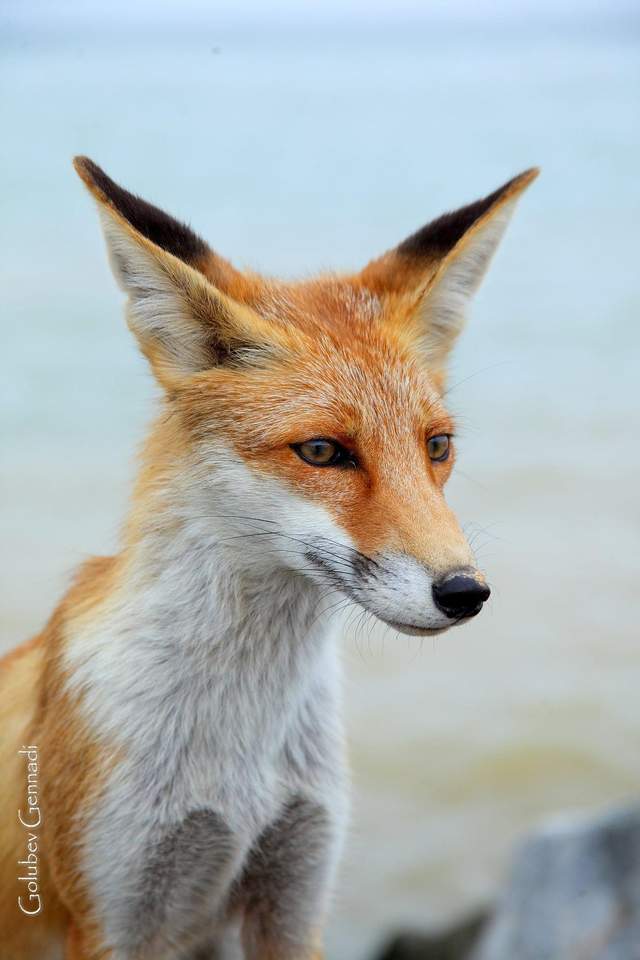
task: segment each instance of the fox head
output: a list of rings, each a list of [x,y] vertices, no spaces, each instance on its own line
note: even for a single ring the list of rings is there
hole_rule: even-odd
[[[173,453],[198,517],[208,519],[216,533],[250,554],[256,568],[283,567],[338,591],[395,628],[410,633],[434,633],[478,614],[490,592],[461,530],[443,495],[455,458],[454,425],[443,400],[447,360],[464,323],[466,307],[479,284],[519,197],[538,172],[527,170],[485,198],[435,220],[354,275],[329,275],[298,283],[279,282],[240,272],[210,249],[191,229],[117,185],[89,158],[75,158],[76,170],[98,203],[114,274],[128,297],[127,321],[165,394],[171,417],[182,436]]]

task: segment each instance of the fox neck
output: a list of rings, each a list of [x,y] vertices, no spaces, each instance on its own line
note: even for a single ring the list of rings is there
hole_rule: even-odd
[[[84,618],[76,624],[69,651],[73,681],[81,689],[90,691],[88,705],[104,734],[118,741],[125,740],[147,755],[163,755],[157,743],[168,726],[182,725],[182,740],[207,753],[212,748],[205,738],[227,731],[229,753],[249,759],[254,748],[256,763],[282,748],[290,729],[311,697],[319,695],[328,705],[335,701],[339,680],[335,647],[321,612],[328,603],[319,587],[305,576],[272,563],[269,570],[249,539],[242,547],[215,522],[213,510],[204,513],[198,484],[185,484],[180,470],[142,478],[142,485],[161,493],[141,501],[139,484],[128,526],[126,547],[118,559],[114,584],[89,625]],[[225,516],[225,479],[216,478],[215,515]]]
[[[217,452],[218,462],[201,459],[183,449],[161,421],[155,428],[147,445],[125,529],[125,545],[121,556],[125,577],[137,595],[129,607],[137,619],[136,608],[160,629],[169,626],[181,651],[222,657],[228,649],[254,644],[260,636],[276,639],[287,625],[295,623],[300,644],[321,619],[319,607],[323,592],[311,579],[278,561],[267,537],[271,529],[246,516],[247,485],[259,486],[263,481],[229,464],[230,454],[223,446]]]
[[[129,614],[136,622],[150,625],[144,631],[152,645],[155,639],[170,640],[176,649],[176,656],[220,663],[243,652],[256,655],[260,647],[268,648],[287,638],[304,649],[312,634],[316,641],[322,627],[314,628],[314,621],[321,620],[321,591],[313,582],[296,572],[276,565],[265,565],[259,553],[248,546],[226,545],[236,537],[227,531],[203,531],[198,522],[171,519],[166,530],[161,523],[127,556],[127,575],[133,591],[127,604]]]

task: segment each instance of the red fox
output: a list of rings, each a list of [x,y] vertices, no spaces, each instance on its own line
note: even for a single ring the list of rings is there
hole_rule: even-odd
[[[145,445],[119,554],[87,561],[41,634],[3,658],[0,673],[1,750],[0,921],[2,960],[204,960],[215,955],[231,929],[238,932],[246,960],[308,960],[321,957],[321,932],[348,813],[334,604],[350,601],[405,634],[436,634],[477,615],[491,592],[442,493],[455,458],[454,425],[445,405],[446,364],[465,315],[516,202],[538,171],[527,170],[485,198],[435,220],[354,275],[326,275],[302,282],[280,282],[237,270],[186,226],[116,184],[90,159],[79,157],[74,165],[97,204],[115,277],[127,295],[127,322],[163,391],[162,407]]]

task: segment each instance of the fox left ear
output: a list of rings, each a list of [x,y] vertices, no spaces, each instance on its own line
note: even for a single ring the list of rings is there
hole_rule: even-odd
[[[431,368],[439,372],[443,370],[448,356],[464,324],[467,305],[478,288],[521,194],[538,175],[538,169],[532,168],[514,178],[485,198],[451,213],[446,214],[428,224],[380,259],[369,264],[361,274],[361,281],[382,297],[390,294],[400,298],[406,309],[394,312],[393,322],[402,339],[407,339],[418,348]]]

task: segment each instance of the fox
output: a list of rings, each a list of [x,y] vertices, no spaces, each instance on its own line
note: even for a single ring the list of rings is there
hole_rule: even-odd
[[[233,932],[246,960],[318,960],[348,819],[349,780],[343,728],[338,608],[355,605],[403,634],[433,636],[476,617],[491,593],[443,492],[455,461],[455,424],[446,404],[447,366],[467,311],[519,198],[539,173],[532,167],[478,201],[438,217],[359,271],[285,282],[237,269],[183,223],[120,186],[89,158],[77,156],[73,165],[97,206],[113,274],[126,296],[126,321],[159,386],[159,410],[143,448],[118,553],[85,561],[44,629],[0,662],[0,798],[1,957],[7,960],[204,960],[222,956]]]

